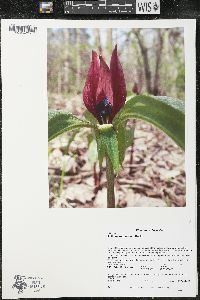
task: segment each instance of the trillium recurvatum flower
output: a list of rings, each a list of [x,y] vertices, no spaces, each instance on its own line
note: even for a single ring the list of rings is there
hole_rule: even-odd
[[[118,58],[117,49],[116,45],[113,51],[110,62],[110,69],[108,66],[102,56],[98,56],[96,52],[92,50],[92,61],[88,73],[85,85],[83,92],[83,100],[85,105],[90,112],[96,117],[100,124],[107,123],[111,123],[114,117],[122,107],[125,102],[127,93],[126,90],[126,86],[122,67]]]

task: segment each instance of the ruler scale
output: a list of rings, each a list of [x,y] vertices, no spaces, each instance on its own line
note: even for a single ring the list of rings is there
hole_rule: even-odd
[[[64,4],[64,10],[65,14],[135,14],[136,12],[136,0],[97,0],[99,1],[93,0],[94,1],[89,0],[91,1],[65,1]]]
[[[79,1],[75,0],[73,1],[64,1],[64,10],[65,14],[160,14],[160,0],[155,0],[151,1],[147,0],[91,0]]]

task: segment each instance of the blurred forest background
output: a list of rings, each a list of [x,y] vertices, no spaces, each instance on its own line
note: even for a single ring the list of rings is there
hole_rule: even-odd
[[[184,37],[182,28],[157,29],[98,29],[73,28],[71,29],[48,29],[48,57],[47,61],[48,93],[48,101],[49,109],[69,111],[78,116],[82,117],[85,109],[82,99],[82,93],[91,59],[91,51],[95,50],[104,57],[109,65],[112,50],[117,43],[120,61],[123,67],[127,87],[128,95],[137,94],[165,95],[184,100],[185,80],[184,51]],[[185,206],[185,186],[184,153],[174,142],[161,132],[149,124],[138,121],[128,122],[128,126],[134,126],[135,130],[134,134],[135,138],[134,143],[127,150],[123,168],[117,179],[116,190],[116,207],[146,206]],[[106,186],[105,169],[99,170],[95,142],[89,129],[85,129],[78,132],[66,133],[49,143],[49,171],[50,207],[106,207]]]

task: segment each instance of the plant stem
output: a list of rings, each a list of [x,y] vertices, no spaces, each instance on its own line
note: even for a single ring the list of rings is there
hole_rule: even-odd
[[[65,173],[65,172],[64,165],[61,173],[60,184],[59,191],[59,195],[60,197],[63,190],[64,177]]]
[[[115,199],[114,188],[114,184],[115,178],[112,164],[109,158],[107,156],[106,161],[106,169],[107,187],[107,207],[110,208],[115,208]]]
[[[131,175],[133,170],[132,166],[133,162],[133,158],[134,148],[134,142],[132,142],[130,153],[130,160],[129,165],[130,163],[129,175]]]

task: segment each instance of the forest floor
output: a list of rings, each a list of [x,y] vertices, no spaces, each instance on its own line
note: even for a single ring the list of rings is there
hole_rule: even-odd
[[[134,144],[127,149],[122,169],[116,179],[115,189],[116,199],[116,207],[122,208],[135,207],[182,207],[186,205],[185,190],[184,153],[169,137],[151,125],[138,120],[135,125],[134,140]],[[105,164],[100,171],[97,158],[96,147],[94,140],[88,147],[88,140],[91,140],[91,134],[90,129],[83,129],[73,137],[73,132],[64,134],[49,143],[49,206],[59,208],[105,208],[107,204],[106,201],[106,187]],[[67,109],[79,116],[82,115],[83,108],[76,103],[80,103],[80,97],[76,97],[71,102],[74,106],[69,109],[69,103],[67,103]],[[66,109],[66,101],[57,99],[51,107],[51,109]]]

